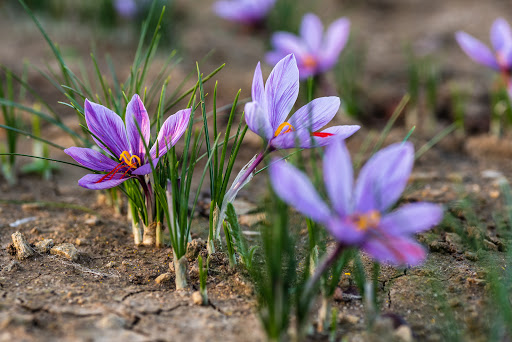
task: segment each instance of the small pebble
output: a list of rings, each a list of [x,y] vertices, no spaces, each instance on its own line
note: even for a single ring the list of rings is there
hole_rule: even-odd
[[[35,244],[35,250],[40,253],[42,254],[49,253],[51,249],[54,245],[54,243],[53,239],[45,239],[41,241],[40,241]]]
[[[489,193],[489,197],[495,199],[496,199],[500,196],[500,192],[497,190],[491,190]]]
[[[413,340],[413,336],[411,328],[407,325],[401,325],[393,332],[393,336],[395,337],[397,341],[402,342],[412,342]]]
[[[69,243],[65,243],[53,247],[52,249],[51,247],[50,253],[54,255],[59,255],[64,257],[72,261],[76,261],[78,258],[78,252],[76,248],[73,244]]]
[[[86,240],[78,238],[76,238],[75,243],[78,246],[88,245],[87,244]]]
[[[170,282],[172,278],[172,274],[170,273],[164,273],[160,275],[155,279],[155,281],[157,284],[170,283]]]
[[[11,235],[13,243],[14,246],[17,252],[18,259],[22,260],[30,257],[34,255],[34,251],[30,245],[28,245],[27,241],[26,241],[24,236],[18,231]]]
[[[203,298],[200,292],[198,291],[194,291],[196,292],[193,292],[191,297],[194,304],[197,305],[203,305]]]
[[[95,226],[99,224],[100,222],[100,220],[95,216],[89,217],[91,218],[86,219],[84,223],[89,226]]]

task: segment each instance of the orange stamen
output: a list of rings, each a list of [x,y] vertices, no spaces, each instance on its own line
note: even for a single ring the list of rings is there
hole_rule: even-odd
[[[358,230],[366,231],[370,228],[375,228],[379,225],[381,217],[381,216],[380,212],[376,210],[373,210],[368,213],[360,215],[358,214],[354,215],[353,221],[355,224]]]
[[[335,135],[330,133],[324,132],[314,132],[310,134],[312,135],[312,136],[324,138],[327,137]]]
[[[295,129],[291,124],[287,122],[282,122],[284,123],[280,124],[275,132],[274,136],[276,137],[282,133],[286,133],[290,132],[295,131]]]
[[[130,155],[129,151],[123,151],[121,154],[119,160],[122,161],[108,173],[106,174],[95,183],[103,182],[105,179],[112,180],[116,174],[122,170],[122,169],[127,168],[124,172],[121,178],[125,177],[131,169],[137,169],[141,165],[141,161],[139,157],[135,155]]]
[[[303,61],[303,65],[304,67],[314,69],[317,65],[317,59],[310,55],[308,55],[304,57]]]
[[[127,151],[123,151],[120,156],[119,160],[123,161],[125,163],[131,168],[136,168],[138,167],[136,166],[141,164],[141,161],[139,157],[135,155],[129,155],[131,154]],[[136,161],[136,163],[133,163],[133,159],[137,160]]]

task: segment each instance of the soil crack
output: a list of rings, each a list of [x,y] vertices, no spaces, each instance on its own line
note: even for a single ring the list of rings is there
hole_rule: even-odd
[[[145,290],[140,290],[132,292],[129,293],[120,298],[119,302],[122,302],[128,298],[134,295],[146,292],[160,292],[164,290],[152,289],[143,289]]]

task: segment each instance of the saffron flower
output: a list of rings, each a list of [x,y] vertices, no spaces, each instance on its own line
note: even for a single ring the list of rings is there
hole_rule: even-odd
[[[264,151],[255,156],[240,172],[225,195],[217,221],[216,236],[218,236],[228,203],[234,200],[239,190],[251,180],[254,171],[266,155],[278,149],[301,148],[310,148],[324,146],[331,142],[333,138],[342,139],[348,138],[361,127],[357,125],[333,126],[321,131],[317,131],[329,123],[336,114],[340,106],[340,99],[336,97],[327,97],[317,98],[299,109],[287,120],[286,120],[298,96],[299,88],[299,72],[294,54],[289,54],[277,63],[264,85],[260,64],[257,64],[252,85],[252,102],[247,103],[244,108],[246,123],[251,130],[262,137],[267,144]]]
[[[478,63],[500,72],[508,77],[509,77],[512,70],[512,32],[510,27],[506,20],[502,18],[498,18],[494,22],[491,28],[490,34],[490,38],[494,53],[483,43],[477,39],[463,31],[458,31],[455,36],[458,43],[464,52],[472,59]]]
[[[115,10],[121,17],[128,18],[132,18],[136,15],[138,11],[137,4],[135,0],[114,0],[113,5]]]
[[[287,149],[296,147],[308,148],[327,145],[334,137],[341,138],[347,138],[357,131],[361,127],[356,125],[334,126],[321,131],[317,131],[330,122],[336,114],[340,106],[340,99],[336,97],[322,97],[314,100],[300,108],[287,120],[289,114],[298,96],[299,88],[299,71],[294,54],[289,54],[277,63],[264,86],[260,63],[256,67],[252,87],[252,102],[245,104],[245,117],[248,127],[254,132],[262,137],[268,143],[267,150],[270,152],[277,149]]]
[[[169,117],[163,124],[157,137],[156,141],[147,155],[145,146],[149,146],[150,134],[150,120],[147,112],[139,96],[134,94],[126,109],[125,124],[119,115],[104,106],[85,100],[85,119],[89,130],[92,134],[94,141],[105,153],[89,148],[71,147],[64,151],[78,163],[93,170],[108,173],[104,174],[87,174],[78,181],[79,186],[89,189],[108,189],[119,185],[128,179],[137,178],[144,184],[143,176],[152,172],[151,164],[156,168],[159,158],[167,152],[168,148],[174,146],[186,130],[190,117],[191,109],[184,109]]]
[[[253,25],[262,22],[273,7],[275,3],[275,0],[225,0],[221,1],[217,1],[214,5],[213,9],[218,16],[228,20],[244,24]]]
[[[441,221],[443,214],[441,207],[432,203],[420,202],[407,204],[394,211],[389,212],[404,190],[413,166],[414,152],[412,144],[408,143],[393,144],[379,151],[363,166],[354,187],[352,165],[348,151],[342,141],[337,140],[328,146],[323,161],[323,173],[326,192],[331,204],[330,206],[323,200],[305,175],[294,167],[282,161],[278,161],[270,166],[270,175],[272,186],[279,197],[303,214],[324,225],[332,236],[338,241],[338,253],[346,246],[357,246],[379,261],[399,265],[416,265],[423,261],[426,255],[424,248],[412,239],[412,234],[429,229]]]
[[[324,35],[324,31],[322,23],[316,15],[309,13],[304,16],[300,27],[299,36],[286,32],[278,32],[273,35],[271,41],[274,50],[267,53],[265,58],[267,63],[274,65],[278,63],[282,58],[291,53],[295,55],[302,80],[325,72],[333,67],[337,62],[340,54],[347,42],[350,30],[350,21],[346,18],[342,18],[338,19],[331,24]]]

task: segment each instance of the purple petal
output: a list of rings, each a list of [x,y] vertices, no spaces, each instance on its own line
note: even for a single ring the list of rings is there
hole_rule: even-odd
[[[275,132],[281,123],[282,124],[292,109],[299,94],[299,70],[293,54],[290,54],[278,62],[270,74],[265,85],[265,97],[267,101],[267,111],[270,124]]]
[[[345,18],[340,18],[331,24],[328,29],[326,33],[325,39],[323,43],[323,47],[321,50],[320,67],[319,65],[321,71],[325,71],[333,67],[337,62],[340,54],[346,44],[347,43],[350,31],[350,21]]]
[[[262,137],[266,140],[272,139],[274,135],[274,131],[270,124],[267,114],[262,110],[264,110],[259,103],[255,102],[250,102],[245,105],[244,109],[246,122],[249,128],[252,131]]]
[[[79,185],[85,188],[95,190],[100,190],[112,188],[119,185],[132,177],[122,177],[123,173],[117,173],[113,175],[112,179],[110,179],[111,176],[106,177],[104,181],[99,181],[106,175],[102,174],[88,174],[81,178],[78,182]]]
[[[333,126],[321,131],[321,132],[318,133],[328,133],[333,134],[333,135],[342,139],[346,139],[351,136],[360,129],[360,125],[339,125],[337,126]]]
[[[499,52],[503,50],[507,45],[509,45],[512,39],[512,32],[508,23],[505,19],[501,18],[497,18],[494,22],[491,28],[491,32],[490,36],[491,38],[491,42],[495,51]]]
[[[257,102],[262,104],[265,103],[264,92],[264,84],[261,69],[260,63],[259,61],[256,67],[253,79],[252,87],[251,91],[252,101]]]
[[[309,130],[310,132],[314,132],[318,130],[329,123],[336,114],[340,106],[340,98],[333,96],[331,97],[324,97],[315,99],[295,112],[288,121],[296,130],[305,129]]]
[[[320,223],[326,222],[330,217],[329,209],[320,197],[307,177],[297,169],[283,161],[274,161],[270,167],[270,177],[273,188],[277,195],[285,202],[301,213]]]
[[[274,148],[278,149],[301,148],[313,148],[328,145],[334,139],[340,138],[343,139],[347,138],[357,131],[361,127],[356,125],[348,125],[346,126],[336,126],[330,127],[320,132],[314,132],[317,136],[312,135],[309,130],[302,129],[302,130],[281,134],[271,140],[271,144]],[[325,133],[328,133],[324,136],[321,136]]]
[[[342,139],[339,138],[334,140],[327,146],[323,160],[323,171],[325,186],[329,197],[336,212],[342,217],[351,213],[351,202],[353,190],[353,168],[349,153]]]
[[[114,8],[119,15],[126,18],[130,18],[134,17],[137,13],[137,5],[135,1],[136,0],[116,0],[113,2]]]
[[[218,16],[228,20],[247,24],[251,24],[261,20],[266,15],[266,11],[262,9],[256,8],[248,1],[219,1],[214,4],[213,9]]]
[[[504,47],[503,50],[498,53],[499,62],[501,65],[501,67],[508,71],[512,69],[512,41]]]
[[[307,46],[300,38],[293,34],[286,32],[277,32],[272,35],[271,44],[275,50],[280,52],[286,56],[289,54],[293,54],[297,57],[307,55],[309,51],[308,50]]]
[[[109,171],[115,168],[119,164],[100,152],[89,148],[71,147],[64,150],[65,153],[72,157],[75,161],[84,166],[90,169],[98,171]]]
[[[427,230],[438,224],[443,219],[443,211],[441,206],[431,203],[419,202],[405,205],[383,217],[380,223],[380,228],[387,234],[394,236],[412,234]]]
[[[333,237],[338,241],[343,243],[347,245],[358,245],[363,242],[366,236],[367,236],[367,232],[361,229],[357,229],[350,220],[345,220],[337,216],[333,216],[325,225],[326,228]]]
[[[302,148],[306,148],[315,147],[325,146],[329,144],[335,139],[345,139],[349,137],[359,130],[361,126],[355,125],[341,125],[339,126],[333,126],[319,132],[313,133],[313,139],[306,142],[307,144],[301,146]],[[324,136],[327,134],[331,134],[332,135]],[[311,142],[313,142],[313,146],[311,146]]]
[[[89,129],[101,142],[94,137],[93,138],[96,143],[104,150],[111,155],[110,149],[115,157],[119,157],[124,151],[129,151],[129,146],[126,134],[126,130],[122,119],[116,113],[101,105],[91,102],[86,99],[84,104],[86,122]]]
[[[184,133],[186,131],[190,118],[191,112],[191,108],[187,109],[181,110],[176,113],[172,115],[165,121],[160,129],[157,140],[153,146],[150,151],[150,155],[153,160],[157,157],[157,145],[158,147],[158,157],[162,156],[166,153],[168,149],[175,145]]]
[[[298,131],[293,131],[286,133],[282,133],[276,137],[272,138],[270,142],[271,146],[277,149],[303,148],[317,147],[314,144],[314,140],[308,130],[303,129]]]
[[[414,148],[410,142],[393,144],[377,152],[362,168],[357,181],[355,189],[355,210],[364,213],[376,210],[383,212],[385,211],[398,200],[404,190],[411,172],[414,160]]]
[[[131,148],[131,154],[137,155],[143,161],[146,153],[145,146],[149,146],[150,130],[150,120],[147,112],[138,94],[135,94],[127,106],[125,118],[127,135]],[[141,133],[139,135],[139,128]]]
[[[426,252],[424,248],[414,241],[408,238],[401,237],[379,236],[378,238],[368,239],[362,246],[363,250],[369,254],[375,259],[381,262],[387,262],[396,265],[409,265],[414,266],[423,262],[426,256]]]
[[[284,122],[297,99],[299,90],[299,73],[294,55],[290,54],[279,62],[275,66],[268,78],[265,87],[265,96],[267,103],[267,112],[270,123],[274,131],[276,131],[279,125]]]
[[[322,42],[323,36],[323,25],[319,18],[315,14],[309,13],[303,17],[300,29],[300,35],[308,46],[310,51],[315,52],[320,50]]]
[[[145,164],[136,169],[132,172],[130,173],[133,175],[144,175],[148,174],[152,172],[151,164],[149,162]],[[157,166],[158,162],[160,158],[156,158],[152,160],[153,166],[155,169]]]
[[[455,35],[457,41],[459,45],[466,54],[472,59],[478,63],[484,65],[493,69],[499,71],[500,69],[495,57],[489,48],[484,44],[470,35],[464,32],[460,31]]]
[[[271,51],[266,53],[265,56],[265,61],[267,64],[275,66],[277,63],[285,57],[287,56],[287,53],[283,51],[279,50],[277,51]]]

